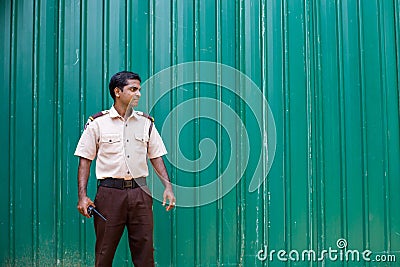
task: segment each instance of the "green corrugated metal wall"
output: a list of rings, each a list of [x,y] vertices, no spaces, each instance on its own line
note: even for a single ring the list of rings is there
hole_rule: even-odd
[[[226,122],[218,106],[205,105],[198,99],[193,108],[195,115],[203,109],[212,109],[220,121],[198,118],[179,131],[162,134],[172,160],[177,158],[178,145],[187,158],[195,159],[200,156],[198,143],[205,138],[212,138],[217,146],[214,162],[203,172],[185,172],[167,162],[174,183],[189,186],[207,183],[220,174],[230,160],[236,165],[236,175],[246,168],[244,176],[233,190],[217,201],[200,207],[179,207],[171,213],[165,213],[159,202],[154,202],[155,222],[155,249],[157,266],[400,266],[400,218],[399,59],[400,1],[396,0],[253,0],[196,0],[54,1],[37,0],[33,1],[0,1],[0,18],[1,120],[0,145],[3,156],[0,162],[0,261],[2,266],[92,266],[94,258],[94,232],[92,222],[77,213],[77,159],[72,155],[87,116],[113,104],[106,88],[110,76],[123,68],[139,72],[144,80],[167,67],[184,62],[203,60],[222,63],[233,67],[249,76],[267,98],[275,119],[276,129],[276,154],[266,182],[254,192],[247,191],[257,158],[266,156],[254,147],[262,145],[254,117],[244,102],[222,88],[204,84],[192,84],[171,92],[151,110],[147,110],[159,96],[159,89],[150,87],[140,107],[156,116],[156,126],[160,128],[167,115],[176,105],[192,98],[209,97],[229,105],[243,121],[251,140],[249,165],[243,164],[242,129],[233,121],[236,132],[230,140],[221,124]],[[319,253],[328,248],[338,249],[336,242],[341,237],[347,241],[349,249],[370,250],[376,255],[397,255],[397,262],[333,261],[279,261],[275,253],[273,261],[257,259],[257,253],[266,246],[271,250],[315,250]],[[131,266],[126,237],[117,251],[115,266]],[[95,195],[95,178],[92,171],[89,194]],[[234,158],[230,158],[229,143],[233,142]]]

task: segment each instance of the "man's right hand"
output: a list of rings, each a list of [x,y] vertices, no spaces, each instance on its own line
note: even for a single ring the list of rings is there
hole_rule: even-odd
[[[90,218],[90,216],[87,211],[89,206],[91,206],[95,207],[94,203],[93,202],[89,197],[85,196],[85,197],[80,198],[78,202],[77,208],[80,213],[84,216],[88,218]]]

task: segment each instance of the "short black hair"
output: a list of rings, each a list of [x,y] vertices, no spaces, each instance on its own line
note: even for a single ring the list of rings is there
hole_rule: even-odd
[[[120,71],[112,76],[109,83],[109,89],[111,97],[115,100],[115,94],[114,90],[117,86],[122,92],[124,85],[125,87],[128,83],[127,80],[139,80],[141,83],[141,79],[140,76],[136,73],[135,73],[128,71]]]

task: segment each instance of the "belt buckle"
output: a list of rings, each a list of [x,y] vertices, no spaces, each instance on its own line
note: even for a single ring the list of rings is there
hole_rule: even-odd
[[[124,181],[124,188],[132,188],[133,182],[132,180],[128,180]]]

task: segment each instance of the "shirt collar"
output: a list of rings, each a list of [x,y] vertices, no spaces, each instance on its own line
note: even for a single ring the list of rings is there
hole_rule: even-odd
[[[138,112],[133,109],[132,113],[130,117],[133,117],[137,119],[139,118]]]
[[[112,106],[109,111],[110,117],[113,118],[121,117],[122,118],[119,114],[114,107],[115,106]]]
[[[116,110],[114,107],[115,106],[112,106],[109,111],[110,117],[113,118],[123,118]],[[139,118],[139,116],[138,111],[136,111],[133,109],[132,113],[129,118],[133,117],[137,119]]]

